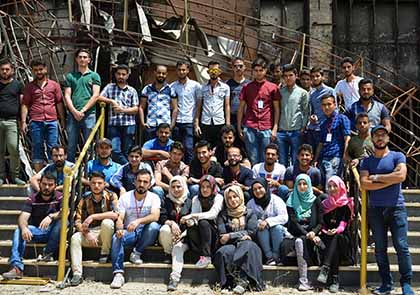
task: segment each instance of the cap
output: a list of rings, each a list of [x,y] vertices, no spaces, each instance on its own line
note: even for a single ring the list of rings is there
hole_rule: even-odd
[[[106,144],[111,147],[112,147],[112,143],[111,140],[110,140],[107,138],[100,138],[102,139],[98,139],[96,142],[96,146],[103,145],[101,144]]]
[[[371,134],[373,135],[376,131],[381,130],[382,130],[386,131],[387,135],[389,133],[385,126],[381,125],[379,125],[375,126],[375,127],[371,129]]]

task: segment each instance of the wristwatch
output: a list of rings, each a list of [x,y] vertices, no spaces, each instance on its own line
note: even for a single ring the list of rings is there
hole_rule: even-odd
[[[54,220],[53,214],[48,214],[48,216],[53,222]]]

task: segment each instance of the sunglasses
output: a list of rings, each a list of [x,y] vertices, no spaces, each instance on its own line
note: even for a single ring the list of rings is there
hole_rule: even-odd
[[[220,69],[214,68],[210,69],[208,71],[209,74],[219,74],[221,72]]]

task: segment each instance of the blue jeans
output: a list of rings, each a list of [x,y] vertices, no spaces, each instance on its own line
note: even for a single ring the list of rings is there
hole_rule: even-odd
[[[166,192],[165,194],[165,192],[163,188],[155,185],[151,189],[152,192],[158,195],[162,203],[163,202],[164,202]]]
[[[110,126],[108,131],[109,135],[108,136],[112,143],[112,157],[114,161],[122,165],[128,163],[128,158],[127,160],[129,150],[132,146],[134,142],[134,137],[136,128],[135,124],[130,126]]]
[[[68,141],[67,150],[68,156],[67,160],[71,162],[75,162],[76,151],[79,140],[79,137],[81,130],[83,134],[84,140],[86,140],[90,134],[96,122],[96,117],[95,113],[90,114],[85,117],[80,121],[77,121],[69,111],[67,119],[67,125]]]
[[[188,165],[190,164],[193,158],[193,146],[194,142],[193,141],[194,137],[193,130],[193,124],[191,123],[176,123],[175,127],[172,134],[173,134],[173,140],[182,142],[183,144],[185,149],[184,162]]]
[[[50,226],[46,229],[41,229],[37,227],[31,225],[27,226],[32,234],[32,238],[31,242],[38,243],[47,243],[45,249],[44,247],[43,252],[47,254],[51,253],[55,254],[57,252],[60,238],[61,219],[50,224]],[[9,259],[11,267],[16,267],[23,271],[24,267],[22,257],[25,251],[26,241],[22,239],[22,236],[20,228],[17,228],[14,232],[10,259]]]
[[[278,259],[280,251],[280,246],[284,238],[285,231],[283,225],[276,225],[269,228],[265,228],[263,231],[257,230],[257,238],[267,260],[270,259]]]
[[[124,231],[124,234],[122,238],[117,238],[115,234],[113,235],[112,242],[111,254],[113,273],[123,273],[124,252],[124,248],[134,247],[135,250],[139,253],[143,253],[146,247],[153,245],[155,242],[159,233],[160,225],[156,222],[152,222],[152,223],[142,226],[137,227],[135,231],[131,232]]]
[[[277,134],[277,142],[279,149],[279,162],[286,167],[293,165],[297,158],[297,153],[300,143],[300,138],[301,132],[298,130],[294,131],[279,131]],[[288,161],[290,157],[290,162]]]
[[[245,146],[248,154],[249,159],[253,165],[257,163],[264,162],[264,150],[266,146],[270,143],[271,137],[271,130],[259,130],[247,127],[243,128]]]
[[[412,261],[409,251],[407,235],[408,228],[406,207],[368,207],[368,218],[370,227],[372,231],[375,244],[375,255],[383,285],[393,286],[393,278],[390,272],[390,267],[387,252],[388,240],[387,236],[388,228],[391,232],[393,245],[397,253],[400,276],[400,282],[402,286],[405,283],[411,283],[412,273]]]
[[[50,151],[51,147],[58,143],[58,125],[56,120],[54,121],[46,121],[42,122],[36,121],[31,121],[29,125],[32,143],[32,153],[33,163],[43,163],[44,159],[44,142],[46,143],[47,149],[47,156],[48,160],[51,160],[51,156]]]
[[[327,183],[329,178],[335,175],[341,177],[342,177],[343,169],[343,162],[341,157],[333,157],[331,158],[322,158],[319,168],[320,168],[321,172],[323,178],[324,188],[328,188],[328,183]]]
[[[280,185],[278,189],[278,196],[286,203],[289,196],[290,191],[288,187],[285,185]]]

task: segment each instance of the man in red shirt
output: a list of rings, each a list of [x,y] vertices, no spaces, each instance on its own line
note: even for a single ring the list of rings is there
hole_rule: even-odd
[[[57,119],[60,118],[61,128],[65,126],[65,119],[64,110],[60,85],[54,81],[47,78],[48,69],[44,61],[34,60],[31,65],[34,76],[34,80],[25,87],[24,92],[24,96],[21,108],[21,132],[26,133],[28,128],[27,121],[27,116],[29,111],[30,122],[29,126],[32,142],[32,156],[35,172],[40,171],[43,167],[45,151],[44,150],[44,142],[46,143],[48,160],[51,160],[50,149],[58,143],[58,124]]]
[[[237,117],[238,127],[238,134],[245,143],[246,148],[250,161],[254,164],[264,161],[264,148],[271,142],[276,140],[280,111],[280,93],[277,85],[266,80],[267,68],[267,61],[263,58],[257,58],[252,64],[254,80],[243,87],[240,96],[240,104]],[[244,109],[246,106],[245,117],[244,116]],[[246,127],[242,130],[242,124]]]

